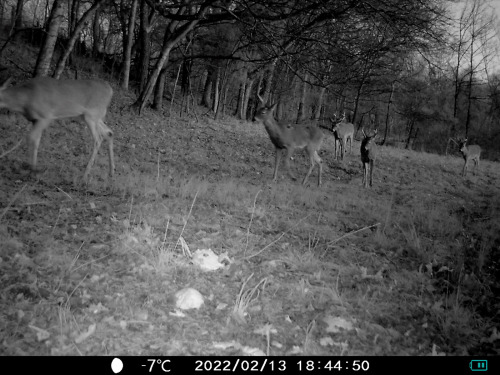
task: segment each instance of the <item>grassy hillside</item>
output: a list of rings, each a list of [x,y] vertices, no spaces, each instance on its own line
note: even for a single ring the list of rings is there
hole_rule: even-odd
[[[463,160],[457,156],[444,157],[381,146],[372,189],[363,189],[358,140],[344,162],[334,160],[332,134],[326,134],[322,155],[325,164],[324,185],[317,188],[315,170],[307,188],[290,180],[282,169],[278,183],[272,183],[274,151],[262,125],[228,118],[217,122],[201,114],[178,117],[179,110],[156,112],[147,110],[140,118],[126,109],[135,98],[111,83],[116,92],[106,121],[115,133],[116,179],[108,180],[106,147],[102,148],[88,186],[79,184],[91,150],[90,133],[83,124],[65,120],[54,123],[41,139],[39,165],[46,170],[34,179],[22,166],[27,159],[25,144],[0,158],[0,354],[59,355],[195,355],[264,353],[272,355],[310,354],[319,355],[498,355],[500,351],[497,329],[499,324],[500,164],[483,160],[476,175],[460,176]],[[13,147],[25,134],[29,123],[19,115],[0,111],[0,155]],[[185,253],[210,248],[217,254],[227,253],[226,268],[211,272],[200,271]],[[197,289],[206,301],[199,310],[177,311],[175,293],[186,287]],[[10,47],[10,69],[34,58],[34,51]],[[292,166],[300,181],[308,167],[305,153],[296,153]]]

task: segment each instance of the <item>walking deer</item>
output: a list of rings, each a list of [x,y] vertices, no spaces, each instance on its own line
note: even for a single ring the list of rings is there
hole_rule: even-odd
[[[38,77],[13,87],[8,87],[11,79],[7,79],[0,87],[0,108],[5,108],[11,111],[20,113],[33,123],[33,127],[27,138],[29,148],[31,152],[30,159],[32,171],[36,172],[37,158],[38,149],[43,131],[48,127],[53,120],[74,117],[82,116],[90,129],[94,142],[92,154],[86,168],[83,178],[86,181],[94,162],[103,139],[107,139],[109,150],[109,173],[111,177],[114,175],[113,134],[110,129],[103,121],[112,97],[113,91],[109,84],[103,81],[93,80],[58,80],[46,77]]]
[[[371,136],[366,135],[362,128],[363,138],[360,150],[361,155],[361,159],[363,166],[363,179],[362,184],[366,189],[369,183],[370,188],[372,185],[372,181],[374,162],[377,156],[377,146],[375,142],[375,138],[377,134],[377,130],[376,128]]]
[[[354,125],[346,121],[344,112],[342,119],[338,120],[334,114],[335,119],[330,119],[332,123],[332,131],[336,139],[335,144],[335,158],[338,159],[337,146],[337,140],[340,144],[339,149],[341,153],[341,157],[342,161],[346,152],[347,141],[349,140],[350,144],[350,153],[352,153],[352,142],[354,135]]]
[[[477,145],[472,145],[466,146],[467,138],[460,141],[460,151],[462,154],[465,162],[464,163],[462,174],[464,176],[466,176],[468,162],[470,160],[474,161],[473,174],[475,174],[476,169],[479,165],[479,161],[481,152],[481,147]]]
[[[258,95],[261,105],[253,119],[262,122],[275,148],[275,164],[273,181],[277,180],[278,169],[281,157],[285,154],[285,163],[288,173],[292,180],[296,180],[290,168],[290,159],[295,150],[305,148],[309,156],[310,162],[310,167],[302,182],[305,185],[315,165],[318,164],[318,186],[321,186],[322,165],[322,161],[318,154],[324,136],[321,130],[313,124],[307,123],[301,123],[297,124],[286,121],[277,122],[274,118],[274,112],[277,105],[276,103],[270,106],[265,106],[264,100]]]

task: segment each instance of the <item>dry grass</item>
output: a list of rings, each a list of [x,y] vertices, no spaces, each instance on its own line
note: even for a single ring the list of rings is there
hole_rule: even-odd
[[[342,162],[334,161],[332,135],[326,135],[322,157],[325,162],[324,186],[299,186],[282,173],[276,185],[271,182],[275,153],[262,125],[229,120],[217,122],[205,117],[198,124],[191,118],[166,118],[148,110],[140,119],[121,109],[131,99],[117,88],[109,123],[116,135],[117,177],[108,182],[104,152],[94,167],[88,188],[78,184],[87,158],[90,136],[83,127],[72,123],[55,123],[41,140],[40,163],[48,169],[37,180],[29,178],[20,166],[25,159],[25,145],[5,155],[0,166],[0,269],[4,286],[0,300],[0,354],[129,354],[134,355],[239,354],[253,348],[272,355],[310,354],[331,355],[360,355],[499,354],[491,330],[498,325],[498,247],[500,243],[500,169],[497,163],[482,161],[477,176],[460,177],[463,160],[457,156],[439,156],[381,146],[375,167],[373,189],[363,189],[359,142],[354,142],[353,153]],[[208,273],[195,269],[177,245],[181,235],[190,249],[211,248],[217,253],[226,252],[233,263],[225,270]],[[188,286],[199,290],[207,300],[203,308],[179,317],[172,302],[173,293]],[[26,124],[15,116],[0,113],[0,155],[17,143]],[[291,164],[297,175],[304,175],[309,161],[298,152]]]

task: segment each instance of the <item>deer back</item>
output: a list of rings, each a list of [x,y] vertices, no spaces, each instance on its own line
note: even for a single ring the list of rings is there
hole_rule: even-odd
[[[334,132],[336,132],[337,136],[342,139],[349,135],[353,135],[354,133],[354,126],[352,123],[344,122],[339,122],[341,123],[337,123],[334,127]]]
[[[482,150],[480,146],[476,145],[471,145],[467,146],[463,146],[461,150],[462,154],[463,154],[464,158],[471,158],[480,157],[481,152]]]
[[[276,104],[270,107],[263,107],[259,109],[254,117],[254,119],[262,122],[273,144],[278,148],[303,148],[310,144],[320,144],[323,138],[323,133],[316,125],[310,122],[305,122],[295,123],[286,120],[278,121],[274,118],[274,111]]]
[[[58,80],[47,77],[39,77],[10,88],[1,87],[0,92],[0,107],[21,113],[30,120],[67,118],[88,114],[99,117],[103,117],[114,93],[111,87],[107,82],[92,80]]]

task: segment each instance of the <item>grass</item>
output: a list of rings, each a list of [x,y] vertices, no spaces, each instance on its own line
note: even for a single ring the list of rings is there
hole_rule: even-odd
[[[324,185],[316,188],[314,172],[307,187],[291,181],[281,168],[277,184],[272,182],[274,150],[261,125],[228,119],[216,122],[204,116],[198,124],[190,117],[168,119],[148,109],[141,118],[121,109],[131,98],[117,88],[108,121],[115,133],[117,173],[114,182],[107,179],[107,155],[102,149],[87,186],[79,183],[90,151],[90,135],[84,127],[68,121],[54,123],[43,136],[38,159],[46,171],[34,180],[21,167],[27,156],[25,143],[0,159],[0,279],[4,285],[0,298],[0,354],[61,355],[208,355],[212,354],[327,355],[499,355],[494,330],[498,325],[500,217],[499,164],[482,160],[477,175],[460,176],[463,160],[456,155],[442,156],[380,146],[380,156],[375,165],[373,189],[363,189],[358,141],[342,163],[333,159],[333,137],[327,134],[321,157],[325,161]],[[2,112],[0,116],[0,156],[18,143],[27,123],[20,117]],[[218,254],[226,253],[231,263],[223,270],[205,273],[192,265],[186,251],[209,248]],[[187,287],[197,289],[206,300],[202,308],[177,314],[174,293]],[[307,157],[297,152],[291,165],[300,182],[307,169]]]

